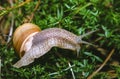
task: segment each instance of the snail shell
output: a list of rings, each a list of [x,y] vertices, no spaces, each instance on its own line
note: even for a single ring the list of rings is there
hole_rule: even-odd
[[[34,35],[36,33],[40,32],[40,28],[36,25],[31,23],[26,23],[22,25],[17,28],[14,33],[13,38],[13,45],[16,51],[19,55],[21,58],[24,54],[24,52],[22,52],[22,49],[24,45],[30,37]]]
[[[21,25],[23,26],[18,27],[14,34],[13,41],[14,46],[17,51],[18,51],[21,58],[18,62],[13,65],[15,67],[20,68],[20,67],[28,65],[33,62],[35,58],[38,58],[42,56],[48,52],[53,47],[57,47],[61,48],[68,49],[79,52],[80,48],[80,45],[81,43],[90,44],[90,43],[80,40],[85,36],[90,34],[93,32],[88,33],[84,34],[86,35],[78,36],[66,30],[58,28],[52,28],[46,29],[42,31],[41,32],[38,26],[37,28],[37,26],[33,24],[28,23],[26,24]],[[21,52],[25,52],[25,54],[23,53]],[[32,30],[33,28],[33,32]]]

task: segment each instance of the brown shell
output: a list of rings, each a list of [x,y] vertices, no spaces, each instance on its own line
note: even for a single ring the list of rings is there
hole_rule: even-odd
[[[20,49],[25,39],[31,34],[36,32],[40,32],[40,28],[36,25],[31,23],[26,23],[22,25],[17,28],[14,33],[13,38],[13,45],[16,51],[19,55],[21,58],[24,54],[24,52],[20,52]]]

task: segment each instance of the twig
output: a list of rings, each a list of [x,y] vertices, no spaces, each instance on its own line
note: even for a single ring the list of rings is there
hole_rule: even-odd
[[[21,3],[17,6],[14,6],[10,8],[6,9],[2,9],[0,13],[0,17],[8,13],[13,10],[18,8],[21,7],[27,3],[31,1],[32,0],[26,0],[26,1]]]
[[[4,34],[0,33],[0,35],[4,36],[5,37],[12,37],[12,34],[11,36]]]
[[[70,62],[68,62],[68,64],[70,68],[70,70],[72,74],[73,79],[76,79],[72,68]]]
[[[76,79],[73,71],[72,67],[76,65],[71,65],[69,61],[68,62],[69,67],[59,72],[56,72],[49,75],[53,75],[58,74],[61,72],[66,71],[70,69],[70,70],[72,74],[73,79]],[[58,57],[62,57],[63,56],[59,53],[56,53]]]
[[[91,5],[92,5],[92,3],[88,3],[82,7],[81,6],[77,7],[77,9],[71,13],[73,16],[77,14],[78,12]]]
[[[101,66],[88,77],[87,79],[90,79],[94,77],[104,66],[111,57],[115,50],[116,49],[112,49],[110,53]]]
[[[54,72],[49,74],[49,76],[55,75],[68,70],[75,66],[76,65],[73,65],[69,67],[60,71]]]
[[[12,16],[10,28],[8,37],[7,42],[8,44],[10,42],[12,34],[13,34],[13,30],[14,20],[14,16]]]
[[[29,21],[30,22],[31,22],[34,16],[34,12],[36,11],[40,4],[40,0],[38,0],[38,1],[34,9],[34,10],[30,16],[31,16],[31,17]]]
[[[11,37],[13,33],[13,31],[14,19],[14,15],[11,11],[10,15],[11,13],[11,23],[9,33],[7,41],[7,45],[10,41],[11,39],[10,35]],[[11,7],[13,7],[13,1],[12,0],[8,1],[10,2]]]

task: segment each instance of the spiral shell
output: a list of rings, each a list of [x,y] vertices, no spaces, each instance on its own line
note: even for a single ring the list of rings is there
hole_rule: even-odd
[[[36,25],[31,23],[26,23],[20,26],[15,31],[13,36],[13,46],[14,46],[14,48],[15,48],[16,52],[18,53],[21,58],[24,55],[24,51],[22,51],[23,49],[22,48],[24,48],[23,46],[24,46],[24,43],[26,42],[29,37],[33,36],[36,33],[40,32],[40,28]],[[22,47],[22,48],[21,47]]]

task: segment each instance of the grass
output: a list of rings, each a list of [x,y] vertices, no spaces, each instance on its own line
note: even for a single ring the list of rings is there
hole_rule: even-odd
[[[53,1],[48,0],[40,1],[40,3],[37,7],[37,5],[39,1],[37,0],[31,1],[27,0],[28,2],[23,5],[21,5],[23,1],[24,0],[21,0],[13,2],[13,6],[14,7],[10,8],[10,3],[5,1],[1,2],[5,4],[0,4],[4,9],[0,11],[0,23],[4,25],[0,27],[2,27],[7,26],[8,23],[8,28],[10,28],[11,20],[11,16],[13,17],[14,17],[14,30],[20,25],[24,23],[25,22],[30,22],[38,25],[42,29],[44,29],[54,27],[62,28],[67,30],[77,35],[81,35],[94,30],[98,30],[98,31],[84,38],[84,40],[99,46],[98,47],[102,49],[100,50],[91,46],[86,45],[82,45],[81,48],[80,55],[81,56],[77,57],[75,52],[58,48],[52,48],[50,52],[40,58],[35,60],[35,62],[25,67],[23,67],[19,69],[12,67],[12,66],[19,58],[12,46],[12,41],[9,42],[9,44],[2,44],[2,39],[1,41],[0,48],[1,66],[2,70],[0,76],[1,74],[2,79],[51,79],[73,79],[74,77],[77,79],[85,79],[95,71],[100,65],[108,55],[111,50],[111,49],[115,49],[115,53],[114,54],[110,60],[106,65],[109,69],[104,68],[98,73],[97,74],[93,79],[97,78],[102,79],[106,78],[107,79],[111,77],[112,78],[114,74],[116,78],[120,78],[119,76],[120,72],[120,66],[112,64],[110,63],[115,61],[119,62],[120,60],[118,59],[120,55],[120,15],[120,9],[119,5],[120,1],[112,0],[103,0],[105,1],[99,0],[70,0],[64,1],[66,0],[51,0]],[[112,70],[115,72],[111,75],[109,74]],[[7,37],[3,40],[7,41]],[[13,15],[9,16],[11,12],[13,13],[11,14]],[[5,19],[7,20],[5,21],[1,21]],[[32,17],[33,14],[33,19]],[[102,50],[104,49],[105,51]]]

